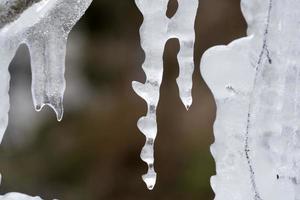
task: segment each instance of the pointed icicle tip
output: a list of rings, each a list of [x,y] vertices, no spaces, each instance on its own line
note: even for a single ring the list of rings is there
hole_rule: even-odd
[[[192,105],[185,105],[186,110],[189,111],[189,110],[191,106]]]
[[[54,110],[56,114],[57,120],[58,121],[60,122],[62,120],[64,111],[63,104],[63,98],[61,97],[51,97],[50,96],[48,105]]]
[[[63,106],[64,105],[60,104],[58,105],[50,105],[51,108],[55,111],[58,123],[59,122],[63,121],[62,120],[64,111]]]
[[[185,107],[187,111],[189,110],[193,102],[193,98],[192,97],[191,92],[190,92],[183,94],[184,93],[180,93],[180,97],[181,101]]]
[[[38,104],[36,105],[35,106],[35,110],[38,112],[40,112],[44,106],[44,104]]]
[[[58,123],[59,122],[61,122],[63,118],[63,106],[60,107],[55,109],[55,111]]]
[[[142,176],[142,178],[146,185],[149,190],[153,190],[154,188],[156,183],[157,175],[155,172],[148,172],[148,173]]]
[[[63,101],[61,97],[57,98],[53,97],[46,97],[46,102],[37,104],[35,106],[35,110],[38,112],[40,112],[43,108],[46,105],[53,109],[56,115],[57,120],[58,122],[62,121],[64,110],[63,105]]]
[[[182,101],[187,111],[189,111],[190,107],[191,109],[192,102],[192,98],[188,98],[186,99],[182,99]]]

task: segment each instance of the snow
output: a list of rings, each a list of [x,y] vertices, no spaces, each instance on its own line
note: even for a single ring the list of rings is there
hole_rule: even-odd
[[[194,44],[195,38],[194,23],[198,6],[198,0],[192,0],[178,1],[178,7],[177,11],[173,17],[169,18],[166,16],[169,0],[159,0],[155,1],[151,0],[135,0],[136,4],[142,13],[144,18],[144,21],[140,29],[141,45],[145,53],[145,61],[142,67],[146,75],[146,79],[145,83],[135,82],[132,84],[134,91],[146,101],[148,109],[147,115],[141,118],[138,122],[138,127],[142,133],[146,136],[146,143],[142,150],[141,155],[142,160],[146,162],[148,166],[148,172],[143,178],[149,189],[153,190],[156,180],[156,174],[154,168],[154,142],[157,134],[156,111],[159,100],[160,92],[160,86],[162,81],[163,69],[163,55],[166,42],[172,38],[178,38],[180,45],[180,51],[178,55],[178,60],[180,68],[179,77],[177,78],[177,82],[181,99],[187,110],[192,105],[192,76],[194,69],[193,54],[194,56]]]

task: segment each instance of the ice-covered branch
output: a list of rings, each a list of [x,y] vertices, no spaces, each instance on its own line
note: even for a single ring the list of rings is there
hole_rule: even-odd
[[[8,93],[10,77],[8,69],[9,65],[15,54],[20,44],[25,43],[29,49],[31,58],[32,76],[32,94],[35,107],[37,111],[41,110],[44,105],[48,105],[53,108],[59,121],[63,118],[63,95],[65,88],[65,81],[64,77],[65,65],[65,60],[67,37],[72,28],[84,13],[93,0],[0,0],[0,78],[1,82],[0,87],[0,143],[8,123],[9,97]],[[5,199],[12,199],[10,195],[1,197]]]
[[[212,178],[211,183],[216,195],[216,200],[296,200],[300,198],[300,139],[299,134],[300,104],[300,88],[299,84],[300,78],[300,47],[299,30],[300,4],[299,0],[292,0],[287,2],[270,0],[265,1],[255,0],[242,0],[242,9],[248,24],[248,37],[237,40],[226,46],[218,46],[207,51],[203,57],[201,63],[202,75],[212,91],[217,105],[217,115],[214,127],[215,141],[211,148],[212,153],[216,161],[217,175]]]
[[[171,19],[166,16],[169,0],[135,0],[136,4],[144,16],[144,21],[140,30],[141,40],[141,44],[145,54],[145,61],[143,65],[143,69],[146,75],[146,83],[133,82],[133,88],[137,94],[143,98],[147,103],[148,107],[148,111],[146,116],[141,118],[138,122],[138,126],[140,130],[146,137],[146,143],[142,150],[141,155],[142,160],[148,164],[148,172],[143,178],[149,189],[153,189],[156,181],[156,174],[154,170],[154,142],[157,134],[156,111],[160,94],[159,95],[163,72],[163,55],[166,42],[171,38],[178,38],[180,45],[180,51],[178,55],[178,60],[180,68],[179,76],[177,79],[181,99],[187,109],[192,105],[192,97],[191,93],[192,87],[192,76],[194,69],[194,64],[193,60],[195,35],[194,28],[194,23],[198,6],[198,0],[182,0],[178,1],[178,9],[174,16]]]

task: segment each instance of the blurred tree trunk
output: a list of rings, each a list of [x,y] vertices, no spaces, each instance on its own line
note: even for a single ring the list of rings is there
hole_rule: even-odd
[[[4,27],[7,24],[17,19],[22,13],[23,12],[32,5],[42,0],[0,0],[0,28]]]

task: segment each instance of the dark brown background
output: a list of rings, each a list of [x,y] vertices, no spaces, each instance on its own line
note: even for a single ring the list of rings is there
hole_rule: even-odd
[[[90,8],[71,34],[68,46],[67,67],[66,71],[67,87],[65,102],[65,116],[61,123],[56,122],[54,114],[48,108],[39,113],[33,111],[30,92],[30,64],[28,50],[22,45],[10,67],[12,75],[10,123],[0,150],[0,168],[3,178],[0,193],[15,191],[41,196],[46,199],[58,198],[64,200],[177,200],[214,199],[209,183],[210,176],[214,174],[214,162],[208,148],[213,141],[212,127],[215,115],[215,106],[212,95],[200,76],[199,65],[201,55],[207,48],[220,44],[226,44],[235,39],[245,35],[246,26],[240,10],[240,0],[201,0],[196,21],[197,40],[195,54],[196,69],[194,75],[193,104],[189,112],[186,111],[179,98],[175,80],[178,75],[178,64],[175,57],[179,49],[177,40],[170,40],[166,46],[164,78],[161,89],[161,98],[158,110],[158,136],[156,142],[156,168],[158,175],[156,188],[151,192],[147,190],[140,176],[146,172],[146,166],[139,158],[140,150],[144,143],[144,137],[137,129],[136,122],[146,111],[146,106],[143,100],[136,95],[131,88],[131,81],[136,80],[143,81],[145,77],[141,67],[144,57],[139,41],[138,30],[143,18],[132,0],[94,0]],[[174,1],[169,8],[174,9]]]

